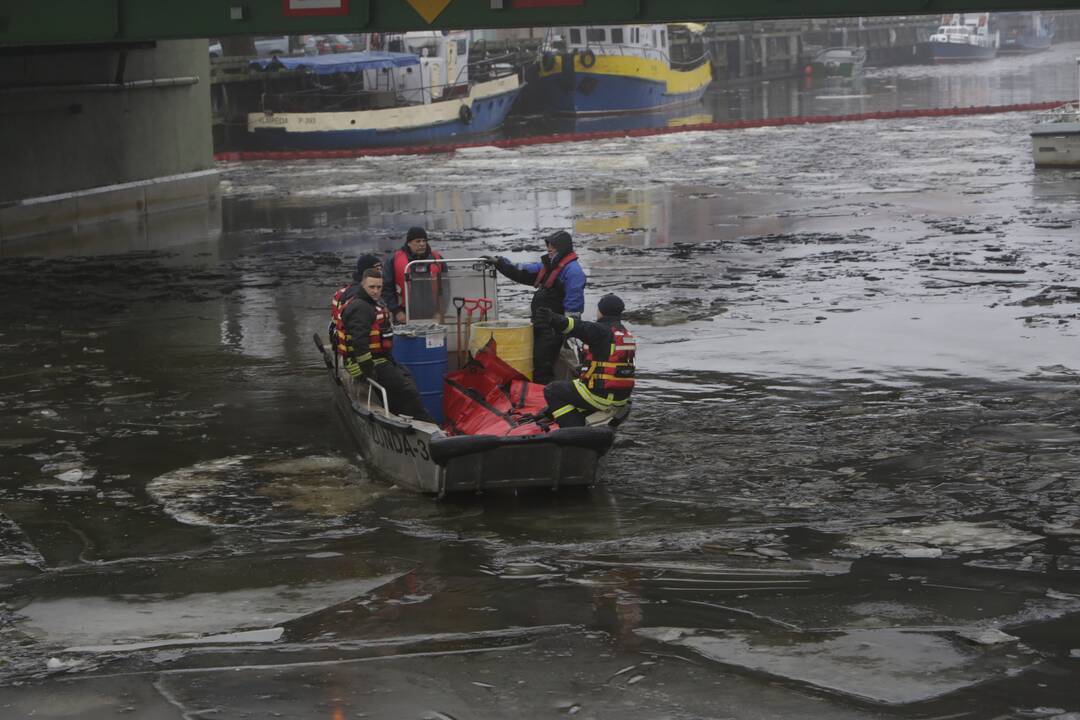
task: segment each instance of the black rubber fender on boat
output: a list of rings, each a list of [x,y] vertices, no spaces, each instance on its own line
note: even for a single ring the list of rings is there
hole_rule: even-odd
[[[555,65],[555,55],[550,52],[544,52],[541,58],[541,66],[544,71],[551,71]]]
[[[467,125],[472,123],[473,118],[473,112],[470,106],[466,105],[462,105],[459,110],[459,117],[461,121]]]
[[[596,58],[594,52],[590,49],[586,48],[580,55],[581,65],[586,68],[591,68],[595,64]]]
[[[541,435],[510,437],[486,435],[443,437],[433,439],[430,443],[430,452],[433,461],[440,465],[444,465],[453,458],[503,447],[511,447],[517,445],[544,443],[559,445],[581,447],[594,450],[601,456],[610,449],[616,435],[612,428],[605,426],[589,427],[560,429]]]

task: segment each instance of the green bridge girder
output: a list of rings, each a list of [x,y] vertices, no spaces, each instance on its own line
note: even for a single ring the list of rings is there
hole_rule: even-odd
[[[182,38],[217,38],[234,35],[376,32],[436,29],[536,27],[576,24],[597,24],[902,15],[920,15],[965,11],[1056,10],[1080,8],[1080,0],[771,0],[0,0],[0,46],[32,46],[86,43],[120,43]],[[340,5],[339,14],[289,14],[289,10],[317,8],[319,4]]]

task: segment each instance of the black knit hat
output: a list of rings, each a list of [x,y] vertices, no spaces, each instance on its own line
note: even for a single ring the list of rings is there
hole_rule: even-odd
[[[611,317],[619,317],[623,314],[625,307],[623,300],[616,295],[612,294],[607,294],[601,298],[598,304],[598,310],[602,316]]]
[[[415,239],[427,239],[427,234],[425,229],[419,226],[415,226],[408,229],[405,242],[407,243]]]
[[[555,248],[559,254],[563,254],[568,253],[573,251],[573,243],[571,235],[565,231],[558,231],[545,238],[545,243]]]
[[[376,255],[370,254],[366,254],[360,256],[357,260],[356,267],[353,278],[357,282],[361,281],[365,270],[373,268],[377,265],[381,264],[381,260]]]

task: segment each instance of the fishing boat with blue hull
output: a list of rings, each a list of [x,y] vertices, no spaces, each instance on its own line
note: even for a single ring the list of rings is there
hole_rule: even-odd
[[[592,115],[645,112],[699,102],[712,79],[708,53],[701,41],[695,46],[700,54],[685,60],[672,58],[668,26],[664,25],[573,27],[562,29],[560,36],[542,49],[535,89],[539,104],[547,112],[568,115]]]
[[[997,56],[999,45],[999,32],[990,30],[990,13],[957,13],[943,16],[941,24],[935,33],[930,36],[927,42],[920,44],[918,51],[923,60],[934,63],[969,62],[993,59]]]
[[[255,64],[264,69],[301,70],[301,81],[283,92],[263,94],[263,111],[248,114],[248,137],[251,147],[278,150],[323,150],[442,143],[464,136],[491,132],[501,126],[523,86],[513,69],[501,75],[473,77],[468,62],[468,41],[466,33],[406,33],[398,44],[405,52],[371,51],[309,57],[259,59]]]
[[[1027,54],[1045,51],[1051,47],[1054,34],[1052,23],[1039,12],[1002,12],[993,14],[993,20],[1001,38],[999,54]]]

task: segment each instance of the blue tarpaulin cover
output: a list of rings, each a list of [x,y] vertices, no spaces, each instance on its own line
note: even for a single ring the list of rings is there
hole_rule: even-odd
[[[345,72],[346,73],[419,65],[419,58],[413,54],[378,51],[365,51],[314,56],[261,58],[250,63],[254,66],[264,70],[271,66],[279,66],[285,69],[304,69],[319,75]]]

